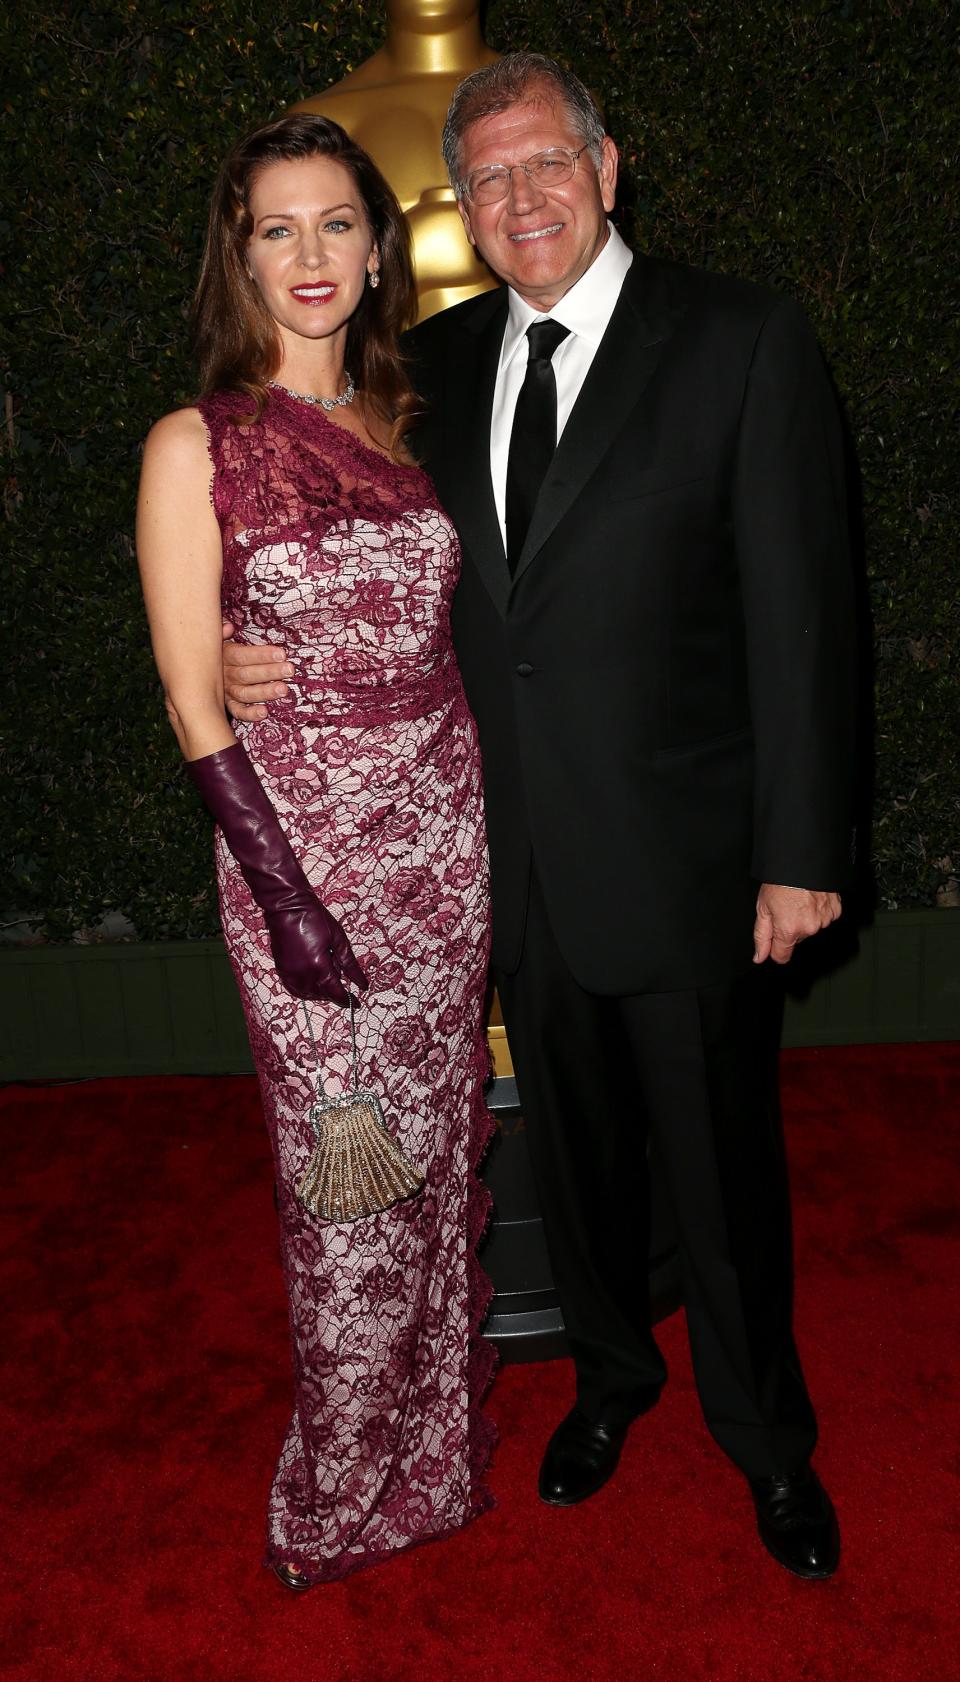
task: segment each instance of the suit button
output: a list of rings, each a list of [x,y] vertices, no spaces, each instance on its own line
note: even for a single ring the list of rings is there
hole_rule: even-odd
[[[519,663],[515,669],[517,675],[524,677],[531,675],[535,668],[529,663],[524,661]]]

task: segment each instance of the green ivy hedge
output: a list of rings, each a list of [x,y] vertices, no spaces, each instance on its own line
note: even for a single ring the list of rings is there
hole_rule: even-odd
[[[9,84],[3,102],[6,149],[5,283],[13,306],[3,336],[5,602],[8,689],[2,769],[8,816],[0,910],[31,916],[52,939],[72,938],[120,911],[143,938],[208,934],[217,927],[207,823],[180,771],[149,655],[131,545],[139,446],[152,420],[192,395],[185,321],[212,174],[230,138],[343,75],[383,39],[382,5],[360,0],[267,7],[240,0],[109,0],[57,5],[8,0],[0,31]],[[953,115],[958,58],[950,8],[929,0],[730,4],[728,0],[527,0],[522,7],[492,1],[485,33],[497,49],[536,46],[568,61],[601,96],[626,162],[624,230],[640,246],[779,286],[801,298],[816,324],[846,408],[862,474],[865,554],[876,661],[875,872],[882,904],[949,903],[960,864],[957,679],[957,399],[958,139]]]

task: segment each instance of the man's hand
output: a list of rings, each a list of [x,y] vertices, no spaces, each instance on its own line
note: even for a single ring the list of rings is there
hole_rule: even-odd
[[[233,718],[242,721],[253,721],[267,716],[267,701],[287,695],[288,689],[282,678],[293,676],[293,667],[287,661],[283,645],[263,646],[247,646],[233,642],[234,626],[226,620],[222,623],[224,695],[227,709]]]
[[[761,886],[757,901],[757,914],[754,929],[754,963],[761,964],[768,958],[779,964],[788,964],[796,944],[828,926],[841,915],[841,903],[839,894],[765,883]]]

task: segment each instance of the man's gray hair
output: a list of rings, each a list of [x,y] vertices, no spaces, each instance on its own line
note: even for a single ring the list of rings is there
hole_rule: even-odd
[[[584,142],[598,168],[601,162],[601,144],[606,132],[603,117],[592,96],[578,77],[544,54],[517,51],[471,73],[456,88],[447,114],[442,137],[442,150],[451,184],[459,198],[463,195],[465,184],[462,177],[462,143],[468,126],[527,99],[545,96],[560,103],[566,111],[573,130]]]

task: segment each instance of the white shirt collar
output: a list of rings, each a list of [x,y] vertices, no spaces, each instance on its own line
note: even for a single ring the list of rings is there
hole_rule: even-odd
[[[522,344],[528,327],[535,320],[554,319],[597,349],[618,300],[624,278],[633,261],[633,255],[612,224],[608,222],[609,237],[590,267],[549,312],[537,310],[519,296],[512,288],[508,288],[508,317],[501,353],[501,370],[506,368]]]

